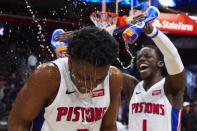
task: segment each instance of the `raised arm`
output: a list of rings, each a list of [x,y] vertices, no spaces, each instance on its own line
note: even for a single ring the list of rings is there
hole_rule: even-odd
[[[181,108],[182,106],[182,102],[184,90],[184,67],[181,59],[176,48],[173,43],[169,40],[169,38],[155,27],[151,26],[153,25],[148,25],[145,29],[146,34],[150,37],[151,37],[154,42],[156,45],[160,50],[164,56],[164,61],[168,74],[166,78],[165,87],[165,92],[169,100],[172,105],[178,108]]]
[[[117,120],[118,110],[120,105],[121,97],[122,81],[122,76],[120,70],[119,70],[116,68],[115,67],[111,67],[110,70],[110,105],[104,117],[102,122],[101,129],[100,131],[117,131],[116,120]]]
[[[9,115],[8,122],[8,130],[11,131],[30,131],[31,126],[32,122],[35,118],[40,112],[49,102],[52,96],[54,96],[54,93],[56,93],[59,85],[60,78],[58,69],[52,64],[44,64],[42,65],[41,65],[34,71],[29,79],[19,93],[16,99],[16,101]]]

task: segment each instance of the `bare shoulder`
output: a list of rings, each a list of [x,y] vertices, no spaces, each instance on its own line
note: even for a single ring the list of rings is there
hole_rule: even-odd
[[[119,69],[113,66],[110,66],[110,71],[109,69],[110,77],[110,88],[112,88],[114,89],[109,91],[116,93],[114,94],[116,94],[121,92],[122,88],[122,84],[123,80],[122,73]]]
[[[123,73],[123,92],[125,95],[127,100],[129,101],[131,98],[136,85],[137,85],[139,81],[133,76],[125,73]]]
[[[110,81],[113,85],[113,83],[119,84],[122,84],[123,79],[122,74],[122,72],[117,68],[113,66],[110,66],[110,71],[109,69],[110,77]]]
[[[109,73],[110,71],[110,76],[119,75],[121,75],[121,72],[118,68],[114,66],[110,66],[110,68]]]
[[[29,83],[31,86],[35,84],[38,84],[33,87],[35,88],[40,88],[35,90],[37,90],[44,91],[46,95],[46,96],[50,96],[54,94],[53,93],[57,91],[59,86],[60,80],[60,74],[58,68],[55,64],[51,63],[44,63],[46,64],[39,65],[32,74],[30,78],[27,83]]]
[[[121,88],[122,89],[123,87],[123,91],[128,93],[131,94],[133,92],[134,88],[137,84],[139,82],[135,77],[125,73],[123,73],[117,68],[113,66],[111,66],[110,69],[110,79],[113,85],[114,82],[116,86],[117,85],[118,87],[118,84]],[[121,87],[120,85],[121,83]]]
[[[110,72],[109,76],[110,74],[110,81],[114,83],[114,82],[122,82],[123,78],[122,76],[122,72],[117,68],[113,66],[110,66],[109,74]],[[117,80],[118,80],[119,81],[117,81]]]
[[[116,131],[116,122],[118,111],[120,104],[121,97],[122,83],[122,75],[120,70],[115,67],[111,66],[109,71],[110,75],[109,77],[110,87],[110,104],[106,113],[104,116],[103,120],[102,121],[101,129],[99,130],[104,131],[108,131],[110,128],[110,131]]]
[[[56,64],[51,63],[46,63],[39,65],[35,70],[33,73],[41,73],[45,72],[49,73],[49,76],[51,73],[55,73],[55,74],[59,72],[58,68],[56,68],[58,67],[54,65]]]
[[[53,78],[58,79],[59,76],[60,78],[60,74],[58,68],[55,64],[51,63],[45,63],[40,65],[33,71],[35,72],[33,72],[31,77],[35,77],[34,76],[42,78],[40,79],[44,79],[51,78],[49,79]]]
[[[124,73],[123,73],[117,68],[113,66],[110,66],[110,76],[113,77],[118,77],[123,78],[121,79],[127,83],[131,83],[131,82],[135,84],[135,85],[139,82],[134,76]]]
[[[128,84],[128,83],[132,84],[131,83],[135,85],[139,82],[138,79],[131,75],[124,73],[122,73],[124,82]]]
[[[52,63],[45,63],[40,65],[39,65],[32,73],[28,80],[26,82],[24,86],[19,94],[19,97],[25,97],[26,101],[28,99],[36,99],[40,100],[46,105],[49,100],[50,102],[51,97],[56,93],[59,87],[60,79],[60,74],[58,68]],[[30,97],[33,96],[35,96],[34,97]],[[36,98],[33,98],[35,97],[36,95]],[[28,94],[30,95],[25,95]]]
[[[51,63],[46,63],[48,64],[43,64],[38,66],[33,72],[17,96],[15,103],[10,114],[9,115],[9,124],[8,126],[9,130],[21,129],[23,127],[28,127],[30,130],[30,126],[32,121],[47,104],[49,104],[50,100],[53,98],[54,94],[56,94],[59,87],[60,77],[58,69],[55,65]]]

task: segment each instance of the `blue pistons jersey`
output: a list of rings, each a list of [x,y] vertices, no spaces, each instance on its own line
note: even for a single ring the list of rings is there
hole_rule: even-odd
[[[70,77],[70,74],[68,66],[68,59],[66,58],[61,58],[54,61],[52,63],[56,64],[59,70],[61,76],[60,87],[59,85],[59,90],[53,102],[40,113],[33,123],[32,130],[35,131],[99,131],[101,126],[102,120],[108,108],[110,103],[109,84],[109,72],[105,79],[103,83],[99,84],[92,92],[88,97],[80,98],[78,94],[75,90],[75,86]]]

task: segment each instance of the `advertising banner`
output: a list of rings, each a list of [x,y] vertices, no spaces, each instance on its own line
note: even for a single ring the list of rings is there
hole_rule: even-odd
[[[159,29],[165,33],[173,34],[192,35],[197,35],[197,22],[196,22],[190,18],[190,17],[185,14],[177,14],[165,13],[161,13],[158,19],[156,21],[155,19],[154,25],[158,27]]]

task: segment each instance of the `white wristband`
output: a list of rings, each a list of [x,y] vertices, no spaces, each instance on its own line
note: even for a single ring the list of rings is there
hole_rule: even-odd
[[[158,35],[159,31],[154,25],[152,33],[148,34],[145,34],[149,37],[154,38]]]

